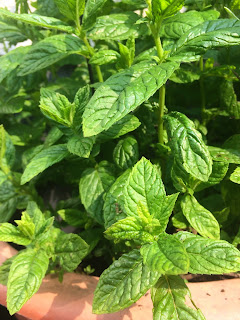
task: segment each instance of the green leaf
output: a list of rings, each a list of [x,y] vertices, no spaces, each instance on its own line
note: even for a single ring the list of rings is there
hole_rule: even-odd
[[[136,117],[132,115],[127,115],[121,119],[114,124],[107,130],[103,132],[102,132],[98,135],[98,139],[102,141],[119,138],[119,137],[137,129],[141,124],[137,117]]]
[[[87,48],[85,47],[83,42],[78,38],[74,36],[70,35],[59,34],[44,39],[35,44],[31,48],[24,57],[18,72],[18,75],[23,76],[37,71],[45,68],[74,53],[79,54],[84,54],[87,52]]]
[[[75,108],[75,112],[72,125],[74,130],[78,131],[81,128],[82,124],[82,115],[88,102],[89,102],[91,95],[91,90],[89,85],[86,85],[78,90],[75,96],[74,101]]]
[[[91,152],[96,139],[96,137],[95,136],[91,137],[83,137],[83,136],[82,132],[81,134],[72,136],[69,140],[67,144],[68,151],[73,154],[77,155],[77,156],[85,158],[89,158]]]
[[[161,232],[165,231],[166,228],[170,217],[174,208],[176,201],[178,197],[179,193],[176,193],[168,196],[164,196],[159,203],[159,207],[158,211],[155,212],[153,216],[160,222],[161,228]]]
[[[219,12],[214,10],[210,10],[202,12],[194,11],[196,10],[192,10],[181,14],[178,14],[168,18],[163,21],[162,26],[160,30],[160,36],[172,39],[178,39],[183,35],[189,30],[198,25],[202,23],[206,20],[214,20],[218,18],[220,14]],[[203,13],[208,15],[208,19],[206,19],[206,17]]]
[[[148,34],[148,29],[146,24],[141,23],[141,24],[136,23],[140,18],[140,16],[133,12],[127,12],[125,13],[121,13],[113,14],[106,16],[101,16],[97,18],[96,22],[91,29],[88,30],[87,35],[90,38],[94,40],[102,39],[115,40],[123,40],[127,39],[132,36],[136,38],[140,36]]]
[[[29,237],[24,234],[15,226],[9,223],[2,223],[0,226],[0,241],[11,242],[13,242],[17,244],[26,246],[30,244],[31,243],[31,239],[29,239]]]
[[[118,60],[120,56],[120,55],[117,51],[111,50],[100,50],[93,55],[89,61],[90,64],[97,65],[102,65],[116,62],[116,60]]]
[[[116,122],[121,119],[127,114],[132,111],[138,106],[152,96],[167,80],[178,66],[178,64],[173,64],[167,62],[157,66],[155,63],[144,62],[134,65],[130,68],[110,77],[106,82],[98,88],[86,107],[83,117],[83,129],[85,137],[95,135],[111,127]]]
[[[177,212],[172,218],[172,223],[175,228],[182,229],[182,230],[187,229],[187,228],[189,224],[185,217],[182,213],[183,212]]]
[[[60,145],[55,145],[43,150],[36,155],[27,166],[25,169],[23,174],[21,178],[21,184],[24,184],[29,181],[43,171],[54,164],[59,162],[65,158],[69,153],[65,144],[58,144]]]
[[[225,162],[221,162],[213,161],[212,172],[207,182],[202,182],[196,186],[195,191],[200,191],[204,189],[215,185],[220,183],[224,178],[228,170],[229,165]]]
[[[204,237],[207,237],[213,239],[220,239],[220,229],[219,225],[217,221],[210,211],[209,211],[198,203],[194,196],[193,196],[186,194],[184,196],[181,201],[181,205],[182,211],[184,215],[194,229],[200,234]]]
[[[205,144],[202,139],[201,135],[195,128],[195,124],[184,115],[178,112],[171,112],[169,115],[165,116],[168,136],[170,146],[173,153],[174,158],[176,165],[197,179],[207,182],[212,170],[212,160],[209,152]]]
[[[126,215],[124,207],[124,197],[123,190],[126,182],[132,170],[128,169],[122,175],[118,177],[109,190],[106,194],[103,210],[104,210],[104,219],[105,227],[106,229],[112,225],[114,223],[120,219],[122,219],[126,217]]]
[[[142,256],[143,256],[143,260],[144,264],[148,265],[152,271],[157,271],[162,274],[167,274],[171,275],[184,274],[188,272],[189,266],[189,259],[186,251],[184,247],[180,241],[175,239],[173,235],[160,234],[158,241],[150,244],[146,244],[141,247],[140,251]]]
[[[31,218],[34,224],[35,228],[35,234],[36,236],[44,231],[44,229],[46,226],[46,220],[43,214],[35,202],[29,200],[26,211]]]
[[[21,31],[17,26],[11,25],[10,24],[6,22],[6,23],[1,21],[0,24],[0,40],[2,44],[4,40],[10,41],[8,42],[11,44],[15,44],[19,42],[23,42],[23,41],[27,40],[27,38]]]
[[[228,163],[240,164],[240,154],[233,149],[228,149],[220,148],[216,147],[208,146],[209,151],[214,161],[220,161]]]
[[[205,320],[205,318],[199,309],[196,307],[191,298],[191,294],[183,279],[178,276],[162,276],[152,290],[151,294],[154,308],[153,309],[153,319],[156,320]],[[191,307],[185,304],[186,296],[191,299]]]
[[[101,224],[103,223],[103,197],[115,180],[113,173],[110,166],[106,165],[100,163],[95,169],[91,168],[87,169],[83,172],[82,177],[80,181],[79,188],[81,200],[87,212],[95,219]]]
[[[93,313],[99,314],[116,312],[128,307],[138,300],[142,296],[147,292],[147,290],[155,284],[160,275],[158,272],[154,272],[144,265],[142,258],[138,250],[134,250],[129,253],[123,255],[120,259],[116,261],[107,269],[103,272],[101,276],[94,294],[93,307]]]
[[[2,171],[6,174],[8,174],[10,171],[15,161],[15,148],[11,139],[7,132],[5,130],[3,126],[4,125],[0,125],[0,167]]]
[[[240,167],[237,167],[234,171],[230,176],[230,180],[235,183],[240,184]]]
[[[87,244],[81,237],[75,234],[66,234],[62,231],[58,236],[56,240],[55,246],[54,253],[59,259],[61,267],[65,270],[69,272],[71,272],[75,270],[81,262],[83,258],[87,255],[89,246]]]
[[[18,228],[22,234],[23,234],[30,239],[32,239],[35,233],[35,226],[33,221],[30,216],[29,216],[27,212],[23,212],[21,218],[21,220],[15,220],[15,221],[18,226]]]
[[[0,63],[1,67],[0,72],[0,84],[5,77],[6,77],[15,69],[20,65],[26,53],[28,52],[29,48],[30,47],[18,47],[4,55],[0,57]]]
[[[13,13],[5,9],[0,8],[0,15],[2,15],[8,18],[23,22],[29,24],[37,26],[44,27],[52,29],[54,29],[69,33],[73,33],[74,32],[74,28],[65,24],[65,23],[58,19],[41,15],[35,14],[28,14],[20,13],[22,14]]]
[[[137,216],[137,208],[140,201],[147,209],[149,213],[153,215],[158,212],[162,198],[165,196],[165,191],[163,183],[160,174],[158,170],[150,161],[143,157],[134,167],[125,185],[123,193],[125,202],[124,205],[126,212],[128,216]]]
[[[7,286],[8,278],[10,270],[10,268],[14,259],[15,259],[15,256],[12,256],[12,257],[3,262],[0,267],[0,283],[5,286]]]
[[[58,8],[60,12],[70,20],[75,21],[83,14],[85,5],[85,0],[54,0],[54,1]]]
[[[84,30],[87,30],[92,27],[92,26],[95,22],[98,15],[100,14],[103,7],[107,0],[87,0],[86,5],[84,12],[83,21],[82,26]]]
[[[88,219],[86,212],[83,212],[79,210],[75,209],[60,209],[62,210],[58,210],[57,212],[64,221],[65,221],[70,225],[76,227],[84,226]]]
[[[17,197],[13,197],[5,201],[0,203],[0,223],[6,222],[9,221],[15,212],[17,207]]]
[[[240,254],[239,250],[229,243],[223,240],[219,240],[205,239],[199,236],[184,232],[179,232],[181,233],[177,234],[178,239],[181,239],[182,233],[184,237],[182,240],[188,254],[190,261],[190,265],[189,272],[195,274],[219,274],[232,272],[236,272],[240,271]]]
[[[47,136],[44,142],[44,147],[49,147],[51,146],[60,139],[63,135],[62,131],[60,130],[56,127],[52,127]]]
[[[166,18],[172,16],[172,15],[177,13],[182,8],[184,4],[184,0],[152,0],[152,10],[153,16],[155,20],[161,20],[164,18]]]
[[[115,163],[120,169],[125,170],[134,165],[137,161],[139,157],[138,144],[136,139],[132,137],[127,137],[124,139],[120,140],[114,149],[113,154],[113,159]]]
[[[193,28],[192,28],[179,39],[173,49],[170,55],[172,60],[185,62],[198,60],[207,50],[219,47],[229,46],[236,45],[240,44],[240,21],[232,19],[217,19],[219,20],[207,21]]]
[[[7,302],[7,306],[9,311],[11,315],[19,311],[26,302],[37,292],[46,273],[49,264],[49,260],[44,250],[27,249],[18,254],[15,258],[11,265],[8,279]]]
[[[42,88],[40,92],[41,96],[40,100],[40,104],[39,106],[43,114],[47,117],[57,122],[66,126],[70,127],[72,123],[74,114],[74,105],[70,103],[68,99],[65,96],[50,90]]]
[[[111,226],[105,231],[105,236],[109,239],[113,239],[118,241],[123,240],[133,240],[140,241],[144,243],[146,242],[150,242],[154,241],[154,239],[152,235],[148,232],[144,230],[144,226],[141,224],[141,220],[134,217],[127,217],[127,218],[119,220]]]

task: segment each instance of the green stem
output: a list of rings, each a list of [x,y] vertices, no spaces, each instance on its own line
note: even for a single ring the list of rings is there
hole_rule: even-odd
[[[164,130],[163,125],[163,121],[165,102],[165,95],[166,91],[165,86],[164,84],[159,90],[159,107],[158,126],[158,139],[159,143],[163,144],[163,134]],[[159,59],[159,64],[161,64],[164,57],[164,49],[163,51],[161,40],[159,36],[160,25],[159,23],[156,27],[154,26],[151,27],[152,32],[156,46]]]
[[[163,50],[161,41],[159,36],[155,37],[157,38],[154,38],[157,50],[158,56],[160,60],[160,62],[162,61],[164,53],[164,50]]]
[[[93,52],[95,52],[93,46],[92,48],[88,41],[86,37],[86,35],[83,39],[84,42],[88,49],[91,56],[95,53]],[[104,81],[103,78],[102,73],[100,67],[101,66],[96,65],[95,67],[97,74],[99,82],[103,82]]]
[[[158,128],[158,139],[159,143],[163,144],[163,131],[164,133],[163,126],[163,118],[164,114],[165,100],[165,85],[163,85],[159,90],[159,111]]]
[[[202,75],[200,77],[200,84],[201,100],[201,108],[202,120],[203,124],[205,124],[205,120],[206,104],[206,99],[204,87],[204,83]],[[201,74],[204,70],[204,68],[203,57],[201,57],[199,63],[199,67]]]

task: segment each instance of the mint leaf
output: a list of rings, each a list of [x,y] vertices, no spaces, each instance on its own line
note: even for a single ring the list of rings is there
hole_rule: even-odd
[[[148,232],[144,230],[144,226],[142,225],[140,220],[134,217],[128,217],[126,218],[118,221],[108,228],[105,232],[106,237],[109,239],[113,239],[118,241],[123,240],[134,240],[144,242],[142,243],[148,242],[152,242],[154,239],[152,235]]]
[[[57,212],[64,221],[65,221],[70,225],[76,227],[84,226],[88,219],[86,212],[83,212],[79,210],[75,209],[70,209],[70,208],[68,209],[62,209],[57,211]]]
[[[91,96],[91,92],[89,84],[79,89],[75,95],[74,101],[75,109],[72,126],[75,131],[76,132],[77,132],[81,129],[82,125],[82,115],[88,102],[89,102]]]
[[[139,157],[138,144],[136,139],[132,137],[128,137],[119,141],[114,149],[113,154],[113,159],[115,163],[120,169],[125,170],[134,165],[137,161]]]
[[[107,269],[103,272],[101,276],[94,294],[93,307],[93,313],[99,314],[116,312],[128,307],[138,300],[142,296],[147,292],[147,290],[155,284],[160,275],[158,272],[151,271],[148,267],[143,264],[142,258],[138,250],[134,250],[129,253],[122,255],[122,257],[116,261]]]
[[[85,47],[83,42],[78,38],[71,35],[60,34],[52,36],[46,38],[33,45],[26,55],[25,55],[18,72],[18,76],[23,76],[37,71],[45,68],[74,53],[79,54],[84,54],[87,52],[87,48]]]
[[[88,0],[86,3],[85,9],[84,12],[83,21],[82,25],[84,30],[87,30],[92,27],[92,26],[95,22],[97,17],[101,12],[101,10],[106,2],[108,0]]]
[[[220,239],[220,228],[218,223],[212,213],[198,203],[194,196],[192,196],[187,194],[185,194],[181,201],[181,205],[182,211],[184,215],[194,229],[200,234],[204,237],[207,237],[213,239]]]
[[[79,135],[75,135],[71,137],[68,141],[67,146],[69,152],[76,155],[80,157],[87,158],[90,156],[93,146],[95,142],[96,138],[95,136],[91,137],[83,137],[83,135],[81,132]]]
[[[195,191],[200,191],[204,189],[215,185],[220,183],[224,178],[228,170],[229,165],[225,162],[221,162],[213,161],[212,170],[212,172],[207,182],[201,182],[196,186]]]
[[[157,283],[153,289],[151,294],[154,308],[153,309],[153,319],[156,320],[205,320],[205,318],[199,309],[195,305],[191,299],[191,294],[183,279],[178,276],[162,276]],[[188,296],[192,303],[191,307],[187,306],[185,303],[186,296]]]
[[[11,242],[13,242],[20,245],[24,245],[26,246],[30,244],[31,243],[31,239],[23,233],[15,226],[9,223],[4,223],[0,225],[0,241]]]
[[[84,171],[79,185],[80,196],[83,204],[87,212],[95,219],[101,224],[103,223],[103,197],[115,180],[111,167],[103,162],[102,164],[100,163],[95,169],[91,168]]]
[[[83,14],[85,5],[85,0],[54,0],[60,12],[70,20],[76,21],[76,19],[80,17]]]
[[[21,218],[21,220],[15,220],[15,221],[18,226],[18,228],[22,233],[23,234],[30,239],[33,239],[35,232],[35,226],[33,221],[30,216],[29,216],[27,212],[23,212]]]
[[[169,17],[178,12],[182,8],[184,4],[184,0],[152,0],[152,9],[153,17],[157,20],[161,20],[161,19]]]
[[[178,193],[167,196],[164,196],[159,203],[159,209],[155,212],[153,216],[160,222],[161,229],[162,233],[166,229],[169,219],[170,215],[171,215],[175,205],[176,201],[178,197],[179,193]]]
[[[46,254],[43,250],[26,249],[24,250],[16,256],[11,265],[8,280],[7,302],[7,306],[9,311],[11,315],[19,311],[24,304],[37,292],[44,277],[46,273],[48,266],[49,260]]]
[[[140,35],[145,35],[148,33],[147,24],[136,24],[137,20],[140,19],[140,16],[133,12],[127,12],[123,13],[111,14],[107,16],[102,16],[97,18],[96,22],[91,29],[89,29],[87,33],[88,37],[94,40],[102,39],[117,40],[124,40],[129,38],[130,36],[137,37]]]
[[[189,259],[186,251],[184,247],[181,242],[176,240],[173,235],[160,234],[157,241],[150,244],[146,244],[141,247],[140,252],[143,257],[143,261],[151,270],[156,271],[162,274],[174,275],[187,273],[189,268]]]
[[[15,212],[17,207],[17,197],[14,197],[0,203],[0,223],[6,222],[9,221]]]
[[[1,264],[0,269],[0,283],[5,286],[7,286],[8,278],[10,270],[10,268],[12,264],[12,263],[16,256],[12,256],[12,257],[6,260]]]
[[[55,145],[43,150],[36,155],[27,166],[25,169],[23,174],[21,178],[21,184],[24,184],[29,181],[43,171],[54,164],[59,162],[65,158],[69,153],[67,149],[66,145],[62,144],[63,145]]]
[[[114,124],[107,130],[102,132],[98,135],[98,139],[101,141],[111,140],[112,139],[116,139],[123,135],[132,131],[133,131],[139,127],[141,123],[140,122],[137,117],[136,117],[132,115],[127,115],[121,119]]]
[[[183,114],[176,112],[171,112],[169,115],[165,116],[166,124],[170,147],[171,147],[176,165],[197,179],[203,181],[207,181],[212,171],[212,160],[209,152],[205,144],[202,139],[201,135],[195,128],[194,123]]]
[[[217,19],[219,20],[207,21],[191,29],[180,38],[177,42],[172,51],[170,55],[172,60],[178,61],[182,61],[186,62],[198,60],[207,50],[214,48],[228,46],[238,45],[240,42],[240,21],[232,19]]]
[[[236,152],[236,150],[232,149],[227,149],[215,147],[209,146],[208,148],[211,155],[214,161],[220,161],[228,163],[240,164],[240,153]]]
[[[137,216],[137,209],[139,202],[146,206],[150,214],[154,214],[158,212],[159,208],[159,204],[162,199],[165,195],[165,191],[163,183],[160,174],[158,170],[150,161],[143,157],[134,167],[127,181],[123,192],[124,194],[125,203],[124,204],[125,210],[128,216]]]
[[[5,9],[0,8],[0,15],[2,15],[8,18],[23,22],[29,24],[37,26],[44,27],[52,29],[54,29],[69,33],[73,33],[74,29],[70,26],[66,25],[65,23],[58,19],[41,15],[35,14],[28,14],[20,13],[22,14],[13,13]]]
[[[92,136],[110,128],[111,126],[153,95],[167,80],[178,66],[178,64],[168,62],[157,65],[148,61],[133,65],[132,67],[112,76],[98,88],[86,107],[83,116],[83,128],[84,136]]]
[[[50,90],[42,88],[40,92],[41,93],[40,104],[39,106],[43,114],[49,118],[57,122],[66,126],[70,127],[72,123],[75,110],[74,105],[70,103],[68,99],[65,96]]]
[[[105,227],[106,229],[112,225],[114,223],[120,219],[122,219],[126,217],[126,215],[124,207],[124,195],[123,190],[126,182],[132,170],[128,169],[122,175],[118,177],[114,183],[112,185],[109,190],[106,194],[103,210],[104,210],[104,219]]]
[[[230,176],[230,180],[235,183],[240,184],[240,167],[237,167],[234,171]]]
[[[66,234],[62,231],[57,237],[55,244],[54,253],[56,257],[58,257],[61,267],[65,270],[69,272],[71,272],[75,270],[81,262],[83,258],[87,255],[89,246],[87,244],[81,237],[75,234]]]
[[[120,54],[116,51],[112,50],[100,50],[93,55],[89,61],[90,64],[98,65],[102,65],[112,63],[119,59],[120,58]]]
[[[23,59],[25,54],[28,52],[29,48],[30,47],[18,47],[4,55],[0,57],[0,62],[1,66],[0,73],[0,84],[5,77],[6,77],[15,69],[20,65]]]
[[[175,235],[178,239],[182,240],[188,254],[190,262],[189,272],[195,274],[219,274],[231,272],[238,272],[240,269],[240,254],[239,250],[232,245],[225,241],[221,240],[204,239],[202,237],[185,232],[181,232]]]
[[[0,167],[2,171],[6,174],[8,174],[15,161],[15,148],[11,139],[7,132],[5,130],[3,126],[4,125],[0,125]]]
[[[35,202],[31,201],[29,201],[27,207],[27,212],[34,224],[35,230],[35,236],[43,232],[46,225],[46,220],[43,214]]]
[[[192,10],[190,11],[184,12],[184,13],[172,16],[164,20],[161,27],[160,32],[160,36],[167,38],[174,39],[178,39],[183,35],[189,30],[198,25],[202,23],[206,20],[215,20],[219,17],[220,13],[219,12],[214,10],[210,10],[202,12]]]

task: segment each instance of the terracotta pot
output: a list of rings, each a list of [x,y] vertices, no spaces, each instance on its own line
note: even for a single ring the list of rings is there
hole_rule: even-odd
[[[50,275],[46,276],[39,290],[24,306],[18,313],[19,320],[27,319],[36,320],[54,320],[58,319],[65,320],[147,320],[152,319],[152,304],[149,291],[139,301],[127,309],[113,314],[105,315],[93,315],[91,311],[91,306],[93,298],[93,293],[98,281],[97,277],[82,275],[73,273],[69,273],[64,275],[63,283],[60,283],[56,277]],[[189,283],[188,285],[191,291],[193,299],[197,306],[201,309],[207,320],[240,320],[240,279],[232,279],[230,280],[195,283]],[[0,242],[0,264],[12,255],[16,254],[16,250],[5,243]],[[5,286],[0,285],[0,303],[6,306],[6,294],[7,290]]]

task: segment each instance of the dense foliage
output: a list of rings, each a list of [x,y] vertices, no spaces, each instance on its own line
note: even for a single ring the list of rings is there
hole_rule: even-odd
[[[178,0],[126,0],[119,1],[99,0],[38,0],[31,4],[37,9],[32,13],[26,0],[17,0],[15,13],[0,8],[0,39],[7,53],[0,57],[0,111],[2,124],[0,130],[0,240],[27,247],[0,266],[0,282],[8,286],[7,299],[8,309],[13,315],[38,289],[46,272],[55,272],[61,281],[64,272],[102,273],[95,293],[93,313],[113,313],[131,305],[151,288],[154,320],[180,319],[197,320],[205,318],[193,303],[192,308],[185,304],[185,296],[191,294],[180,275],[190,272],[194,274],[218,274],[240,271],[240,254],[237,247],[240,242],[240,106],[239,98],[240,56],[240,1]],[[31,40],[33,45],[12,47],[25,40]]]

